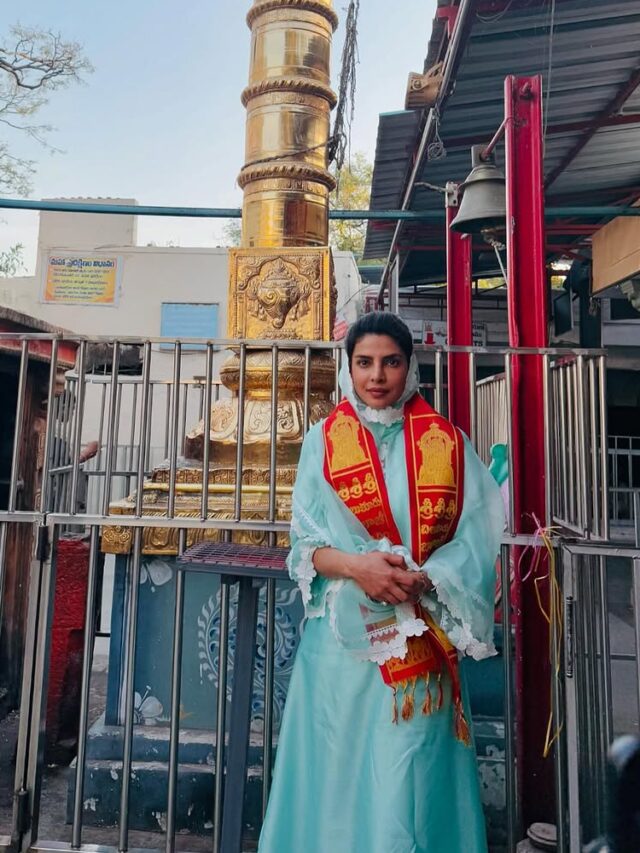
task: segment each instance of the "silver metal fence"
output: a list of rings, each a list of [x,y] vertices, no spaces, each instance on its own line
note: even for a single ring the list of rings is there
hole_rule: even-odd
[[[487,465],[491,459],[491,447],[496,444],[508,444],[508,414],[506,380],[504,374],[498,374],[482,380],[477,383],[477,407],[478,411],[477,452]]]
[[[630,527],[635,523],[634,502],[634,496],[640,492],[640,437],[636,436],[609,435],[608,445],[609,461],[609,472],[611,503],[611,523],[623,527]]]
[[[559,353],[548,351],[542,357],[546,389],[545,400],[550,478],[548,493],[551,521],[565,530],[582,537],[607,539],[609,534],[609,464],[607,459],[606,376],[606,359],[600,352],[581,351]],[[510,391],[511,359],[506,357],[504,371],[477,383],[477,407],[478,411],[477,450],[486,463],[490,461],[492,444],[501,443],[509,445],[510,419]]]
[[[338,377],[342,350],[339,345],[314,342],[212,341],[196,352],[188,347],[202,341],[79,339],[76,369],[65,374],[61,393],[56,395],[58,339],[39,335],[52,343],[40,492],[30,505],[16,505],[20,468],[17,437],[12,459],[8,505],[0,510],[0,603],[9,556],[8,542],[18,525],[34,526],[34,555],[20,555],[23,568],[29,566],[29,610],[25,627],[25,652],[17,752],[14,810],[6,832],[12,849],[86,849],[94,842],[121,850],[148,845],[130,826],[137,743],[144,701],[135,679],[136,656],[140,646],[140,589],[147,567],[143,559],[143,538],[149,530],[174,531],[178,555],[197,539],[215,534],[226,540],[242,531],[270,545],[289,530],[278,509],[278,495],[291,491],[276,480],[282,425],[278,420],[280,354],[295,349],[303,360],[302,427],[305,432],[314,418],[313,359],[318,352],[330,353],[335,361],[335,400],[339,394]],[[545,376],[545,417],[549,434],[545,472],[556,520],[583,536],[607,537],[606,413],[604,402],[604,356],[600,352],[482,348],[417,348],[437,410],[444,406],[444,377],[450,352],[469,352],[472,434],[482,454],[498,439],[511,446],[510,379],[513,356],[525,354],[541,358]],[[89,537],[76,764],[69,810],[70,830],[60,827],[52,838],[40,820],[42,786],[49,782],[44,758],[47,676],[52,638],[56,564],[61,536],[76,531]],[[119,782],[118,827],[114,836],[87,826],[87,742],[90,725],[90,696],[101,562],[100,534],[109,528],[133,537],[131,552],[118,571],[125,572],[119,683],[122,754],[112,768]],[[220,351],[228,346],[238,355],[237,380],[239,398],[244,400],[247,383],[247,359],[258,351],[270,357],[270,421],[266,486],[244,485],[246,427],[244,405],[238,409],[233,482],[225,485],[210,483],[211,448],[205,440],[199,465],[202,486],[197,513],[182,514],[177,495],[182,449],[188,431],[200,420],[204,436],[210,435],[212,405],[226,394],[218,374]],[[185,746],[179,691],[184,640],[184,605],[190,582],[184,572],[177,572],[170,654],[163,666],[172,683],[168,717],[167,798],[160,822],[167,852],[181,845],[178,775]],[[502,576],[505,683],[505,758],[508,850],[514,850],[519,831],[514,722],[510,548],[542,544],[514,534],[511,514],[502,552]],[[215,751],[209,847],[220,851],[223,804],[223,751],[228,725],[226,699],[228,665],[232,651],[231,591],[223,583],[219,593],[214,662],[217,669],[217,705],[213,727]],[[266,807],[274,748],[275,631],[280,630],[277,583],[269,579],[264,598],[264,710],[260,737],[262,786],[259,813]],[[25,387],[32,358],[29,347],[34,336],[24,335],[21,341],[16,437],[25,427]],[[165,470],[161,486],[168,496],[162,515],[149,515],[144,499],[146,479],[163,463]],[[85,368],[92,343],[108,343],[112,354],[106,375],[94,375]],[[134,377],[120,369],[123,346],[139,348],[140,369]],[[505,380],[476,382],[479,361],[490,356]],[[217,492],[229,496],[233,511],[216,515],[210,512],[210,500]],[[260,518],[245,510],[255,490],[266,499]],[[126,514],[110,515],[111,504],[126,496],[134,496]],[[83,447],[96,441],[97,452],[88,462],[80,462]]]
[[[79,383],[78,372],[67,373],[64,392],[56,399],[55,427],[51,449],[49,501],[47,509],[58,514],[77,514],[77,508],[70,505],[71,488],[75,481],[75,498],[83,476],[90,482],[84,514],[105,515],[105,505],[137,489],[140,455],[144,449],[143,478],[163,461],[170,470],[169,485],[173,494],[178,456],[189,427],[205,417],[206,376],[215,355],[227,341],[210,343],[190,369],[196,376],[185,377],[185,354],[193,361],[193,353],[181,351],[182,343],[160,339],[164,358],[172,345],[171,369],[161,378],[151,378],[151,360],[158,357],[157,346],[148,341],[149,377],[119,375],[116,359],[110,376],[87,376]],[[545,401],[550,444],[548,456],[551,520],[580,535],[606,538],[608,527],[608,492],[609,468],[601,436],[606,433],[606,363],[601,351],[572,351],[550,349],[539,352],[548,386]],[[491,445],[503,442],[510,451],[508,436],[511,420],[509,384],[514,354],[531,354],[529,350],[511,350],[503,348],[430,348],[417,346],[421,361],[434,380],[422,384],[437,410],[446,411],[444,376],[449,352],[468,352],[472,397],[470,432],[481,458],[489,464]],[[293,342],[282,349],[304,351],[307,365],[311,364],[312,351],[331,351],[336,359],[336,394],[341,347]],[[94,439],[99,447],[96,456],[83,464],[71,460],[70,451]],[[488,356],[503,363],[489,379],[477,380],[478,360]],[[271,347],[271,342],[253,342],[239,345],[243,365],[249,353]],[[210,383],[212,403],[228,393],[216,375]],[[136,423],[143,417],[147,426],[143,442],[138,440]],[[240,443],[235,472],[242,470],[243,450]],[[126,344],[144,346],[144,342],[127,339]],[[125,341],[114,343],[114,355]],[[88,399],[91,418],[85,415]],[[308,404],[304,411],[308,427]]]
[[[66,373],[64,389],[55,402],[54,437],[49,472],[51,483],[47,508],[50,512],[101,514],[103,510],[107,465],[109,461],[110,501],[126,497],[136,489],[142,462],[142,477],[148,477],[154,468],[168,460],[172,429],[178,429],[176,448],[183,446],[188,429],[204,419],[206,401],[209,409],[227,392],[219,379],[211,380],[207,396],[205,377],[180,378],[177,396],[173,390],[173,378],[155,379],[122,374],[114,384],[111,376],[89,374],[81,381],[77,372]],[[84,462],[78,463],[82,446],[95,442],[95,453]],[[146,426],[143,442],[139,441],[138,426],[143,419]],[[111,442],[106,432],[111,416],[113,420]],[[92,409],[90,418],[84,415],[88,407]],[[112,395],[115,399],[115,407],[111,404]]]
[[[639,733],[640,725],[640,549],[591,543],[563,545],[559,552],[562,582],[564,643],[557,687],[562,696],[563,719],[560,756],[562,788],[564,792],[560,823],[563,848],[571,853],[581,853],[584,844],[604,834],[606,827],[606,810],[608,779],[606,763],[608,748],[614,736]]]
[[[550,403],[557,416],[553,420],[557,428],[553,430],[552,444],[557,482],[557,492],[552,520],[583,536],[605,539],[609,537],[608,484],[606,410],[606,361],[604,355],[593,358],[583,353],[559,361],[552,365]]]

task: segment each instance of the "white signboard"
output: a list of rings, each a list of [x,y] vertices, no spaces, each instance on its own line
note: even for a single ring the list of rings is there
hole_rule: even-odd
[[[44,269],[44,277],[42,291],[42,301],[46,303],[73,304],[99,306],[114,306],[118,300],[121,272],[121,261],[117,256],[64,254],[49,254]]]

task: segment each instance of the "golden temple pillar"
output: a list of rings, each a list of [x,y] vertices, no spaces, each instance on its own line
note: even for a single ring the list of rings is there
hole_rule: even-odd
[[[232,395],[217,402],[211,412],[209,436],[202,421],[186,438],[184,452],[188,464],[178,472],[176,487],[176,514],[197,515],[200,502],[197,486],[201,481],[205,441],[209,441],[209,516],[233,518],[234,497],[227,490],[235,484],[240,406],[243,410],[242,460],[243,518],[267,518],[272,418],[277,420],[276,481],[278,485],[278,518],[288,517],[291,491],[303,437],[305,352],[286,348],[286,341],[330,341],[334,322],[336,293],[328,231],[329,195],[336,183],[326,167],[331,113],[337,99],[330,86],[330,44],[338,21],[331,0],[255,0],[246,18],[252,34],[249,82],[241,97],[247,111],[245,163],[237,179],[244,192],[241,248],[229,250],[228,337],[247,341],[270,340],[279,342],[277,412],[272,412],[272,351],[252,349],[247,353],[243,399],[238,396],[241,372],[239,354],[235,351],[221,368],[221,379]],[[309,421],[313,423],[329,414],[335,379],[335,365],[330,355],[313,352],[309,397]],[[159,529],[145,532],[145,553],[177,553],[177,530]],[[154,489],[154,483],[166,483],[167,469],[162,467],[145,486],[145,515],[166,512],[166,491]],[[120,553],[129,551],[130,543],[115,545],[116,534],[105,530],[102,549]],[[189,530],[188,544],[203,538],[217,538],[217,531]],[[131,499],[113,506],[113,512],[130,513]]]
[[[247,110],[245,163],[238,181],[244,191],[242,247],[279,250],[284,247],[326,247],[328,243],[328,195],[336,184],[327,169],[327,146],[330,129],[330,111],[337,101],[330,85],[330,51],[332,34],[338,22],[330,0],[279,0],[272,2],[257,0],[246,17],[252,30],[251,63],[248,85],[242,94],[242,101]]]

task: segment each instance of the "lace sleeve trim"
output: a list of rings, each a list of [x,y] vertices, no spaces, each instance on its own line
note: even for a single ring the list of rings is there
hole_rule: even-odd
[[[320,547],[326,547],[326,542],[311,540],[306,541],[298,543],[298,551],[295,561],[295,565],[290,565],[290,575],[297,584],[301,592],[302,601],[306,611],[308,605],[312,598],[311,586],[313,581],[318,574],[313,563],[313,554]]]
[[[419,636],[429,629],[423,619],[415,617],[413,608],[405,605],[399,605],[395,607],[389,607],[389,613],[395,612],[396,623],[393,634],[385,640],[374,640],[365,648],[360,650],[350,649],[349,652],[356,660],[372,662],[381,665],[393,658],[404,658],[407,653],[407,639],[412,636]],[[326,597],[329,606],[330,626],[335,638],[339,645],[344,645],[337,624],[335,606],[335,601],[338,593],[345,582],[341,581],[334,581]],[[389,628],[381,629],[381,634],[389,634]]]
[[[496,655],[497,653],[492,637],[486,643],[474,637],[471,626],[464,619],[460,611],[447,591],[442,581],[435,581],[434,590],[439,602],[445,609],[450,617],[452,624],[443,624],[442,627],[455,647],[462,653],[471,657],[475,660],[481,660]],[[425,596],[425,602],[429,610],[434,610],[434,601]],[[486,606],[486,601],[481,603]]]

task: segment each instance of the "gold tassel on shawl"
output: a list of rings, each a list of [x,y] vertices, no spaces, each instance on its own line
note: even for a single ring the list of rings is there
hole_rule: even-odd
[[[404,693],[404,697],[402,707],[402,719],[405,721],[412,719],[414,715],[415,705],[415,692],[417,679],[414,677],[402,683]]]
[[[393,697],[392,716],[392,724],[398,724],[400,715],[403,721],[411,720],[414,716],[415,710],[415,694],[417,683],[417,677],[392,684]],[[458,695],[453,701],[453,718],[455,738],[466,746],[471,746],[471,735],[469,725],[465,716],[462,698]],[[430,672],[424,676],[425,690],[425,698],[421,710],[422,715],[427,716],[431,715],[433,711],[433,703],[430,686]],[[436,710],[440,710],[443,705],[443,696],[442,675],[439,671],[437,675],[438,689],[438,696],[436,702]],[[400,701],[398,695],[398,690],[402,691],[401,711],[399,711]]]
[[[425,677],[425,697],[424,702],[422,706],[422,715],[428,716],[432,714],[432,699],[430,689],[430,674],[428,671]]]
[[[467,746],[471,746],[471,736],[468,723],[465,717],[462,699],[458,698],[455,703],[454,710],[454,727],[456,739]]]

